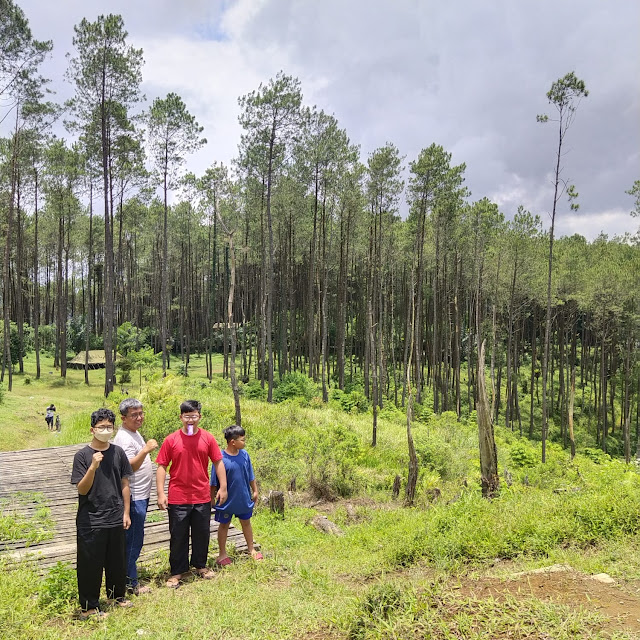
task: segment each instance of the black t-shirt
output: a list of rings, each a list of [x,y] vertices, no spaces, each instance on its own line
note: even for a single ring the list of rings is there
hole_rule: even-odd
[[[78,528],[87,528],[98,529],[115,527],[123,524],[124,504],[121,485],[122,478],[131,476],[133,472],[129,461],[122,448],[111,443],[106,450],[102,451],[103,458],[95,473],[93,485],[86,495],[79,495],[79,503],[76,521]],[[88,445],[75,454],[71,479],[72,484],[77,485],[85,475],[91,464],[93,456],[96,451]]]

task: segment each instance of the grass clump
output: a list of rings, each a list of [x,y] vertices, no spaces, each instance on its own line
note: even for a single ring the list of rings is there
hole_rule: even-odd
[[[50,510],[44,503],[44,495],[38,492],[17,492],[10,497],[0,499],[0,541],[5,542],[24,541],[26,547],[27,546],[52,538],[54,534],[54,523],[50,515]],[[33,505],[30,515],[18,512],[17,509],[26,505]]]
[[[389,628],[389,619],[400,616],[409,606],[407,591],[390,582],[382,582],[371,586],[358,602],[355,614],[348,628],[348,640],[363,640],[381,628]]]

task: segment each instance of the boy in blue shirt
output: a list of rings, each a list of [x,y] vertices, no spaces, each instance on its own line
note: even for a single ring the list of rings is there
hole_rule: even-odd
[[[252,515],[254,506],[258,498],[258,490],[250,458],[245,450],[245,431],[241,426],[233,425],[223,431],[227,444],[226,449],[222,452],[224,465],[227,476],[227,488],[228,496],[226,502],[215,507],[214,520],[219,523],[218,534],[219,555],[217,561],[217,566],[228,566],[232,561],[226,551],[226,545],[231,519],[235,515],[240,521],[248,550],[254,560],[259,560],[263,558],[262,554],[254,549],[253,534],[250,519]],[[210,478],[212,502],[215,505],[216,485],[217,479],[214,471]]]

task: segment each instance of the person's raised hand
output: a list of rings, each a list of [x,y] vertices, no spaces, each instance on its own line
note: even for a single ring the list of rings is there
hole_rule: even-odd
[[[92,458],[91,469],[96,470],[100,465],[100,464],[104,457],[102,453],[98,451],[97,451],[93,454]]]

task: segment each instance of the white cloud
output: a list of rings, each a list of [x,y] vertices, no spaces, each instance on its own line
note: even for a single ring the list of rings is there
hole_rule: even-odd
[[[617,236],[622,236],[626,233],[635,231],[637,227],[637,220],[633,220],[628,211],[615,209],[609,211],[591,212],[583,214],[577,213],[566,214],[559,217],[556,222],[557,236],[566,236],[579,234],[591,241],[603,232],[610,238]]]

